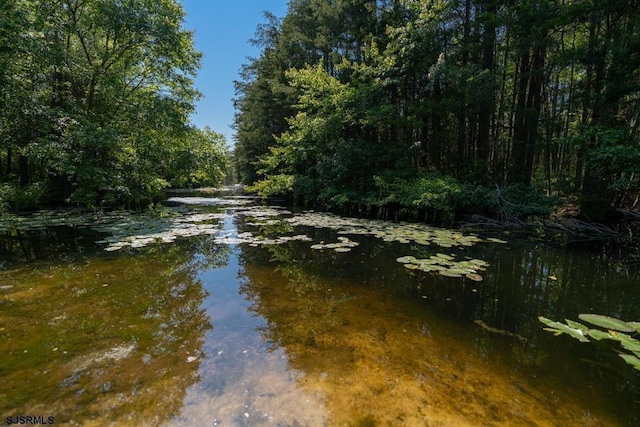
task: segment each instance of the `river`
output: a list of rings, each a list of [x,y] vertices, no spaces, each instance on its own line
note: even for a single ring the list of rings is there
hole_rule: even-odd
[[[349,219],[310,211],[291,213],[283,208],[256,205],[251,199],[182,197],[150,214],[42,212],[25,217],[3,218],[0,233],[0,425],[15,423],[22,417],[58,425],[260,425],[599,426],[637,425],[640,421],[640,374],[622,360],[610,342],[585,343],[544,331],[538,315],[557,320],[576,319],[580,313],[595,313],[640,321],[640,267],[624,254],[603,246],[570,247],[504,235],[438,229],[420,225]]]

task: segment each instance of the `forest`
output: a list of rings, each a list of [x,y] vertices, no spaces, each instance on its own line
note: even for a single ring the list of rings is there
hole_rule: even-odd
[[[236,144],[232,163],[239,180],[263,196],[283,196],[298,204],[384,218],[403,211],[431,221],[450,222],[469,214],[522,217],[549,213],[556,206],[575,206],[585,220],[608,223],[619,221],[622,211],[638,208],[640,193],[640,142],[638,136],[640,105],[640,1],[631,0],[536,0],[514,1],[480,0],[290,0],[284,19],[265,13],[266,23],[259,27],[253,42],[262,48],[261,55],[246,64],[236,85]]]
[[[225,137],[207,128],[199,129],[190,124],[189,117],[200,94],[194,87],[193,78],[199,66],[200,53],[195,50],[192,33],[183,29],[184,12],[180,2],[173,0],[2,0],[0,23],[0,203],[0,210],[28,210],[43,206],[117,207],[144,208],[163,197],[165,188],[217,185],[224,176],[227,159]]]

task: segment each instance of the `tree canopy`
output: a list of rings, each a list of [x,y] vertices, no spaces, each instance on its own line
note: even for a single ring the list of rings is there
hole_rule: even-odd
[[[197,129],[188,121],[194,103],[200,95],[194,88],[192,79],[198,68],[201,55],[194,48],[192,33],[182,28],[184,11],[176,0],[3,0],[2,24],[0,28],[0,97],[3,107],[0,112],[0,198],[4,204],[17,208],[28,208],[40,203],[59,203],[65,200],[87,206],[140,205],[160,196],[165,187],[216,184],[223,178],[226,158],[224,137],[208,129]]]
[[[596,2],[557,0],[510,2],[490,0],[465,1],[419,0],[292,0],[282,21],[267,15],[267,23],[258,29],[255,41],[263,47],[262,54],[247,65],[238,83],[235,164],[240,179],[264,194],[286,194],[308,203],[331,207],[407,207],[449,217],[473,203],[473,210],[496,210],[501,196],[510,193],[516,200],[537,200],[553,196],[580,203],[583,216],[596,221],[614,220],[616,207],[636,208],[640,197],[638,124],[640,87],[640,4],[636,1],[611,0]],[[490,196],[497,188],[506,190],[500,197]]]

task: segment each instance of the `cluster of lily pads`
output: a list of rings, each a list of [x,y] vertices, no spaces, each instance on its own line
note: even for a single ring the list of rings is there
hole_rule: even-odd
[[[383,221],[352,218],[345,218],[326,213],[306,212],[283,220],[295,225],[334,229],[339,234],[362,235],[371,235],[387,242],[409,243],[414,242],[421,245],[436,245],[443,248],[448,248],[462,246],[471,246],[483,241],[489,241],[497,243],[506,243],[505,241],[495,238],[483,239],[473,234],[463,234],[457,231],[432,227],[425,224],[418,224],[402,222],[398,223],[391,223]]]
[[[188,237],[202,235],[213,235],[219,232],[218,222],[229,215],[221,213],[198,213],[187,209],[179,208],[166,208],[152,214],[144,213],[114,212],[100,212],[90,213],[74,211],[40,211],[28,216],[6,216],[0,222],[0,232],[39,230],[49,227],[65,226],[76,228],[88,228],[105,234],[108,236],[95,242],[105,246],[105,251],[116,251],[127,247],[139,248],[156,243],[170,243],[181,237]]]
[[[111,223],[93,227],[96,231],[108,233],[110,236],[95,243],[106,244],[105,251],[116,251],[127,247],[140,248],[155,243],[170,243],[181,237],[189,237],[203,235],[216,235],[219,231],[217,220],[223,219],[227,215],[218,213],[201,214],[195,213],[189,213],[162,218],[151,218],[145,215],[135,216]]]
[[[252,203],[254,200],[247,198],[233,198],[227,197],[223,198],[211,197],[198,197],[194,196],[180,197],[177,196],[168,198],[166,202],[188,205],[213,206],[223,205],[226,206],[231,206],[246,205]]]
[[[538,319],[547,326],[544,330],[554,333],[556,335],[566,334],[581,342],[590,342],[591,339],[596,341],[609,340],[618,343],[622,348],[618,352],[619,356],[635,369],[640,371],[640,340],[632,336],[640,333],[640,322],[627,322],[620,319],[598,314],[579,314],[579,319],[589,324],[589,325],[567,319],[564,321],[567,323],[557,322],[541,316]]]
[[[85,227],[106,224],[123,219],[128,215],[120,212],[116,213],[111,212],[101,213],[90,213],[73,210],[63,210],[57,211],[47,210],[43,210],[24,216],[12,214],[7,214],[3,215],[0,221],[0,233],[5,233],[14,230],[42,230],[51,227],[67,226],[70,227]]]
[[[35,229],[56,226],[87,227],[109,235],[96,243],[105,245],[105,251],[116,251],[127,247],[138,248],[157,243],[170,243],[178,238],[205,235],[215,236],[213,241],[218,244],[246,244],[253,246],[282,244],[291,241],[313,241],[306,235],[302,234],[270,238],[248,232],[220,231],[219,221],[230,216],[225,213],[198,213],[183,206],[163,208],[159,215],[122,213],[86,213],[63,211],[45,211],[26,217],[7,217],[0,221],[0,232],[15,229]],[[403,223],[391,223],[383,221],[340,217],[332,214],[307,211],[297,214],[280,207],[268,207],[250,204],[252,200],[244,198],[172,197],[167,201],[184,205],[222,206],[245,218],[245,224],[255,227],[286,224],[291,227],[303,226],[335,230],[340,235],[336,242],[314,244],[310,247],[315,250],[331,249],[337,252],[348,252],[360,244],[343,235],[370,235],[388,242],[409,243],[413,242],[420,245],[436,245],[443,248],[470,246],[483,241],[507,243],[498,239],[484,239],[472,234],[463,234],[457,231],[431,227],[425,224]],[[487,265],[484,261],[478,260],[455,261],[451,255],[438,254],[426,259],[418,259],[410,256],[398,258],[406,268],[432,272],[449,277],[465,277],[479,282],[483,278],[476,272],[483,270]]]
[[[339,242],[331,243],[325,243],[323,242],[319,244],[315,244],[311,246],[311,249],[318,250],[325,249],[332,249],[336,252],[349,252],[354,247],[358,246],[359,244],[358,242],[352,241],[348,238],[343,236],[338,237]]]
[[[477,271],[484,271],[489,264],[483,260],[475,259],[469,259],[461,261],[456,261],[454,256],[441,253],[439,253],[428,258],[422,259],[418,259],[412,256],[405,256],[397,258],[397,261],[405,265],[403,267],[413,270],[420,270],[426,272],[432,272],[447,277],[458,278],[465,277],[471,280],[479,282],[484,279]]]
[[[220,232],[214,239],[214,243],[221,244],[237,244],[246,243],[253,247],[264,245],[276,245],[285,243],[291,241],[312,241],[313,239],[303,234],[291,236],[280,236],[276,238],[266,238],[262,236],[255,236],[249,232],[238,233],[234,230]]]

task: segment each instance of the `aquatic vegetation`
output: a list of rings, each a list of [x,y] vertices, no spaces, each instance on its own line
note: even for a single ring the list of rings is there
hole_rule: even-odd
[[[248,204],[253,203],[253,200],[245,198],[231,198],[227,197],[223,198],[211,197],[192,197],[171,197],[167,199],[167,202],[172,203],[176,203],[189,205],[212,206],[223,205],[227,206],[238,205],[244,205]]]
[[[401,256],[395,260],[403,264],[405,268],[413,270],[420,270],[426,272],[433,272],[445,277],[458,278],[466,277],[471,280],[479,282],[484,278],[476,272],[480,271],[484,271],[489,264],[483,260],[475,259],[467,259],[460,261],[455,261],[455,255],[450,255],[439,253],[424,259],[419,259],[412,256]]]
[[[326,248],[328,249],[332,249],[336,252],[349,252],[354,247],[359,246],[359,243],[352,241],[348,238],[343,236],[338,237],[339,242],[334,243],[330,243],[324,244],[326,243],[315,244],[311,246],[311,249],[317,250],[321,250]]]
[[[521,369],[520,352],[539,356],[538,349],[518,345],[525,323],[510,323],[486,315],[469,326],[469,315],[477,307],[502,308],[516,314],[525,303],[504,296],[511,288],[498,283],[520,283],[512,265],[529,265],[527,257],[497,258],[513,251],[492,254],[493,279],[478,287],[488,263],[479,258],[492,251],[468,250],[462,233],[439,229],[427,237],[428,226],[347,219],[309,212],[291,213],[284,209],[245,205],[172,208],[148,214],[103,214],[94,224],[91,213],[83,226],[100,228],[104,234],[72,232],[83,236],[82,245],[101,238],[101,248],[119,247],[110,257],[92,253],[61,268],[51,269],[53,263],[32,264],[0,274],[0,292],[4,297],[2,333],[11,337],[4,358],[12,363],[3,378],[10,391],[0,395],[6,412],[47,406],[60,413],[73,404],[73,422],[115,423],[129,417],[129,424],[149,419],[183,424],[224,414],[230,424],[250,421],[275,424],[280,420],[255,415],[299,410],[297,420],[320,420],[326,409],[327,417],[321,424],[342,425],[371,413],[370,422],[414,424],[425,421],[424,407],[460,418],[428,418],[441,425],[488,424],[545,424],[578,424],[586,417],[595,420],[599,401],[573,392],[584,384],[560,380],[574,375],[539,377],[529,384],[529,368]],[[295,223],[308,214],[336,218],[341,223],[321,230]],[[540,263],[535,278],[542,281],[551,271],[564,279],[564,254],[558,254],[557,263]],[[540,357],[535,371],[555,375],[556,359]],[[38,322],[28,313],[44,300],[47,306]],[[320,396],[322,401],[304,408],[308,396]],[[25,383],[24,372],[46,372]],[[478,244],[497,249],[484,235]],[[539,296],[545,289],[530,289],[526,295]],[[422,229],[418,241],[407,234]],[[49,231],[28,236],[51,238]],[[600,424],[617,425],[598,415]],[[570,262],[569,272],[584,270]],[[543,398],[551,393],[558,398],[551,402]],[[282,419],[282,425],[294,423],[291,417]],[[28,280],[31,269],[40,275]],[[455,242],[435,238],[449,235]],[[557,391],[559,382],[570,385]],[[137,252],[138,245],[152,248]]]
[[[246,243],[250,246],[255,247],[262,245],[277,245],[292,241],[312,241],[311,238],[303,234],[291,236],[282,236],[275,238],[268,238],[259,235],[255,236],[249,232],[238,233],[234,230],[230,231],[225,231],[218,234],[214,239],[214,243],[221,244],[237,244]]]
[[[425,246],[434,245],[445,248],[472,246],[478,243],[485,241],[496,243],[506,243],[505,241],[495,238],[483,239],[474,234],[464,234],[458,231],[434,227],[425,224],[401,222],[397,223],[392,223],[384,221],[341,217],[327,213],[305,212],[283,220],[295,225],[333,229],[339,234],[364,235],[370,235],[387,242],[412,243]]]
[[[41,211],[28,216],[13,216],[4,218],[0,224],[0,232],[36,230],[52,227],[65,226],[73,228],[90,228],[108,236],[95,242],[104,246],[106,251],[116,251],[127,247],[138,248],[157,243],[170,243],[181,237],[186,237],[217,234],[219,230],[217,223],[229,215],[222,213],[199,213],[179,207],[177,208],[163,208],[159,216],[157,211],[147,213],[117,212],[106,212],[86,213],[75,211]]]
[[[208,214],[189,213],[167,218],[151,218],[146,215],[141,215],[126,217],[119,221],[101,225],[92,228],[97,231],[108,233],[110,236],[95,243],[106,244],[105,251],[116,251],[127,247],[140,248],[155,243],[170,243],[181,237],[189,237],[203,235],[216,235],[219,231],[217,221],[226,217],[225,214],[212,213]]]
[[[24,231],[29,230],[40,230],[49,227],[67,226],[70,227],[86,227],[106,224],[126,218],[127,214],[122,212],[90,213],[73,210],[45,210],[22,216],[13,214],[3,215],[0,221],[0,233],[16,230]]]
[[[6,216],[0,223],[0,231],[41,229],[58,226],[87,227],[107,235],[97,242],[107,251],[116,251],[126,248],[140,248],[154,244],[172,243],[179,238],[206,235],[214,236],[214,244],[247,244],[254,246],[283,244],[294,240],[307,241],[313,240],[304,234],[290,235],[294,227],[301,226],[331,229],[340,234],[337,242],[313,244],[312,249],[332,249],[336,252],[346,253],[359,244],[343,235],[369,235],[387,242],[395,242],[405,244],[413,243],[422,246],[434,245],[444,248],[472,246],[484,240],[473,234],[463,234],[457,231],[432,227],[425,224],[403,223],[391,223],[383,221],[340,217],[332,214],[309,211],[295,214],[283,207],[252,205],[253,200],[248,198],[171,197],[168,201],[177,204],[195,206],[220,206],[230,213],[200,213],[183,206],[163,207],[147,213],[115,212],[41,211],[29,216]],[[435,271],[450,277],[466,277],[478,281],[483,279],[476,273],[477,265],[446,265],[448,255],[439,254],[441,262],[423,263],[416,267],[428,272]],[[220,232],[219,222],[233,214],[243,218],[246,225],[261,229],[256,233]],[[485,240],[497,243],[505,242],[494,238]]]
[[[580,314],[578,317],[582,320],[592,325],[596,326],[601,329],[592,328],[582,323],[566,319],[566,323],[557,322],[541,316],[538,319],[547,326],[544,330],[554,333],[557,336],[562,334],[566,334],[581,342],[590,342],[590,339],[600,341],[604,339],[618,342],[624,351],[619,352],[619,356],[635,369],[640,370],[640,341],[627,333],[640,333],[640,322],[626,322],[616,318],[595,314]]]

